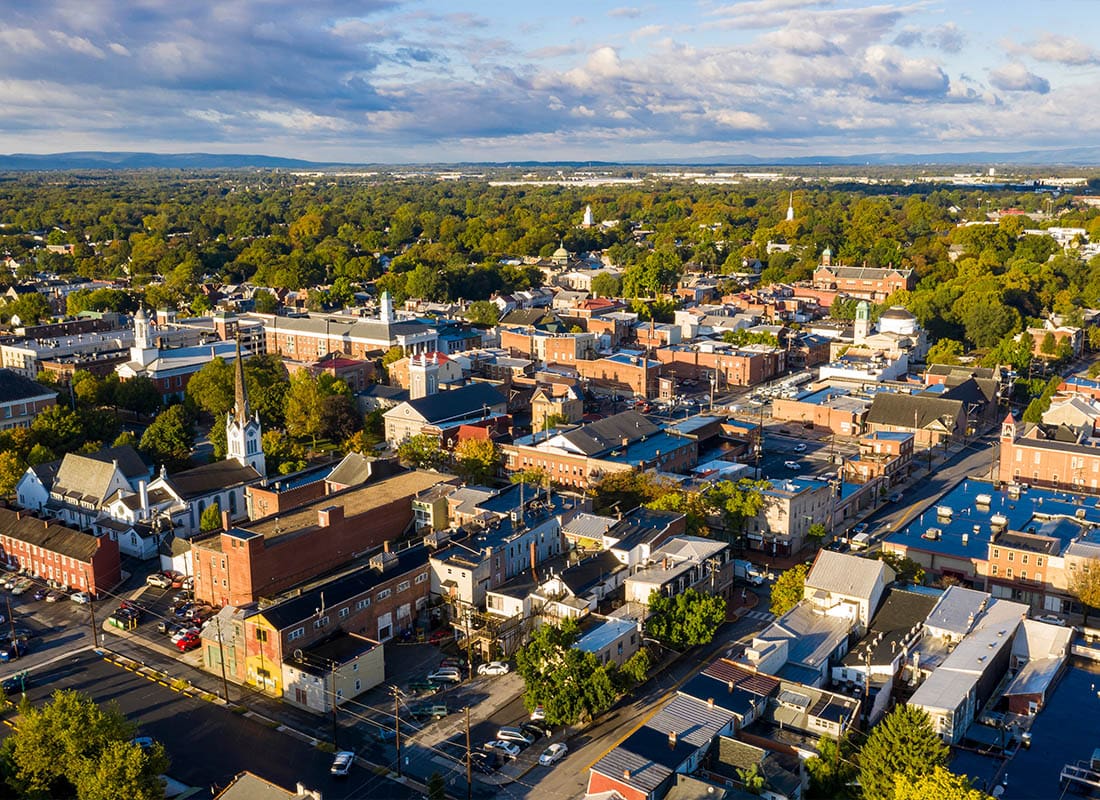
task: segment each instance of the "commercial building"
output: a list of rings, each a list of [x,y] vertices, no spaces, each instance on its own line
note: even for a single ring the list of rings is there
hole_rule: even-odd
[[[33,574],[69,587],[95,594],[114,588],[122,579],[118,543],[106,536],[97,536],[77,531],[53,521],[36,518],[26,512],[0,508],[0,555],[8,566],[14,569],[27,569]]]
[[[0,430],[9,430],[13,428],[28,428],[39,414],[56,404],[57,393],[21,374],[10,369],[0,369]]]

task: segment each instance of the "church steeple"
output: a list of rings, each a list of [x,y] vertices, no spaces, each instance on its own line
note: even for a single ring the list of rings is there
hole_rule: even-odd
[[[793,206],[793,192],[791,192],[789,199],[789,204],[786,215],[786,221],[793,221],[795,214]]]
[[[226,425],[227,458],[235,460],[244,466],[251,466],[262,476],[266,476],[265,458],[262,449],[262,431],[258,415],[252,413],[248,401],[247,388],[244,373],[240,338],[238,334],[236,345],[236,357],[234,366],[235,382],[235,399],[234,408],[227,414]]]

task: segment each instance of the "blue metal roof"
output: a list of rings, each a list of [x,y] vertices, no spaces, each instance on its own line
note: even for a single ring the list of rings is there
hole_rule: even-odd
[[[576,643],[575,647],[585,652],[597,653],[632,631],[637,631],[637,623],[629,620],[617,618],[608,618],[584,634]]]

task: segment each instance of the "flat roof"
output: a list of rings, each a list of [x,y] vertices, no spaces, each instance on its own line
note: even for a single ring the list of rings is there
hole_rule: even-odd
[[[635,621],[621,618],[607,618],[586,632],[576,643],[575,647],[583,651],[597,653],[606,647],[612,644],[626,634],[638,630],[638,625]]]

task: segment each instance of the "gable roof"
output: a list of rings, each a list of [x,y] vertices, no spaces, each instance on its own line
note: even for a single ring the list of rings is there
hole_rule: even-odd
[[[878,424],[913,429],[916,422],[916,428],[922,429],[939,422],[940,416],[949,416],[955,419],[964,413],[962,401],[919,395],[900,394],[891,392],[879,392],[874,397],[866,419],[868,424]]]
[[[0,533],[51,552],[57,553],[85,563],[89,563],[99,548],[99,541],[95,536],[77,531],[52,521],[46,521],[8,509],[0,509]]]
[[[818,590],[850,597],[870,599],[877,585],[884,585],[894,578],[894,572],[881,560],[857,557],[828,550],[821,550],[805,580],[806,591]]]
[[[325,478],[327,482],[349,487],[360,485],[371,478],[373,459],[369,459],[356,452],[352,451],[347,454]]]
[[[27,378],[9,369],[0,369],[0,403],[4,403],[42,397],[57,396],[57,392],[36,381]]]
[[[507,399],[493,386],[483,383],[474,383],[460,388],[408,401],[408,405],[429,423],[460,419],[497,405],[506,405]],[[394,414],[396,409],[387,413]]]
[[[87,457],[106,463],[117,462],[118,467],[124,476],[129,480],[150,474],[150,467],[133,447],[128,445],[106,448],[91,454]]]
[[[661,428],[636,411],[627,411],[582,426],[571,431],[566,432],[560,435],[585,455],[592,456],[620,446],[624,438],[630,443],[647,436],[660,432]]]
[[[233,459],[226,459],[176,473],[164,479],[183,500],[190,500],[215,491],[240,484],[258,481],[262,477],[253,467],[241,464]]]
[[[98,504],[106,500],[116,469],[115,462],[108,460],[103,460],[80,454],[68,453],[63,457],[51,490],[64,494],[67,499],[78,502],[82,500]]]

